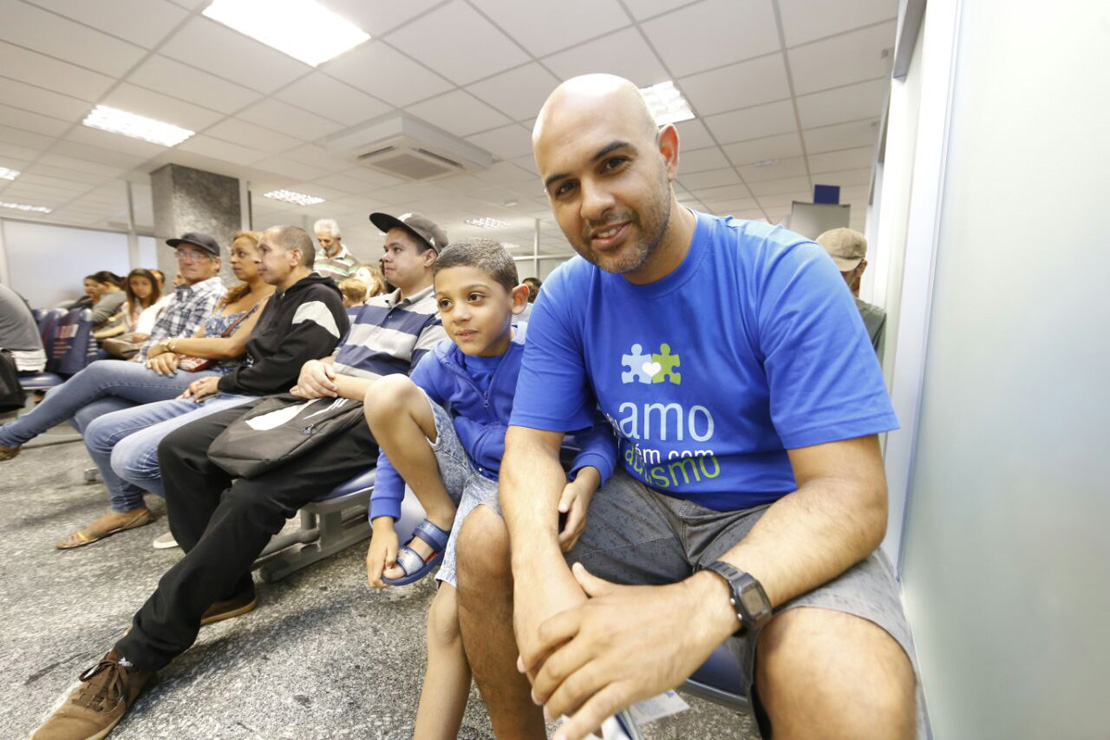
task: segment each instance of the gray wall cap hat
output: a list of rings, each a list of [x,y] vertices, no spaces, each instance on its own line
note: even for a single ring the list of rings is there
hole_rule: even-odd
[[[196,232],[186,232],[181,238],[173,239],[167,239],[166,244],[174,249],[181,244],[189,244],[204,250],[217,257],[220,256],[220,247],[216,239],[207,234]]]
[[[370,214],[369,219],[381,232],[387,232],[394,228],[401,228],[417,237],[438,253],[449,244],[446,232],[434,222],[421,214],[413,213],[406,213],[398,217],[379,212]]]

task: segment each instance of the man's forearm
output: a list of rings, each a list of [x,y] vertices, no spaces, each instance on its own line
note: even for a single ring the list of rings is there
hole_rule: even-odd
[[[360,401],[364,399],[367,392],[370,387],[380,375],[372,378],[355,377],[341,374],[336,374],[333,380],[339,396],[345,398]]]
[[[510,427],[506,435],[506,453],[499,477],[500,500],[510,539],[514,574],[547,569],[555,562],[565,568],[558,542],[558,504],[565,482],[565,475],[558,458],[558,440],[538,441],[536,435],[550,435],[518,427]]]
[[[885,532],[887,512],[885,486],[875,490],[861,490],[856,482],[834,479],[815,479],[770,506],[748,535],[721,558],[755,577],[762,585],[773,605],[777,606],[831,580],[864,558],[878,546]]]

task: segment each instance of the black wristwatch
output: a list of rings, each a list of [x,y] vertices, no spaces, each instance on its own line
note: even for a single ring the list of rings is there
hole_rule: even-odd
[[[731,591],[730,601],[741,624],[735,636],[742,636],[751,630],[758,631],[771,619],[773,612],[772,606],[761,584],[754,577],[723,561],[716,561],[704,567],[704,570],[712,571],[726,581]]]

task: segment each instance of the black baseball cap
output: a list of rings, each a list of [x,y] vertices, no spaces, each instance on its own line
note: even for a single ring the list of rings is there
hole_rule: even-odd
[[[446,232],[434,222],[426,217],[416,213],[405,213],[399,217],[395,217],[379,212],[370,214],[369,219],[381,232],[387,232],[394,228],[401,228],[420,240],[428,247],[433,249],[438,253],[449,244]]]
[[[167,239],[166,244],[174,249],[181,244],[189,244],[195,246],[204,250],[216,257],[220,257],[220,247],[216,239],[209,235],[197,232],[186,232],[181,238],[173,239]]]

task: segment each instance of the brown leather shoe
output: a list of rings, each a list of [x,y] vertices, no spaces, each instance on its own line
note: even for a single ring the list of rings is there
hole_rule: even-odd
[[[114,648],[95,666],[79,675],[80,685],[67,698],[65,702],[32,736],[32,740],[99,740],[107,736],[119,722],[153,676],[154,672],[140,669],[127,662]]]
[[[0,461],[4,461],[12,459],[20,453],[22,447],[7,448],[9,447],[0,446]]]
[[[230,598],[214,602],[204,614],[200,622],[201,626],[236,617],[248,613],[258,606],[259,600],[253,584],[248,588],[244,589]]]

